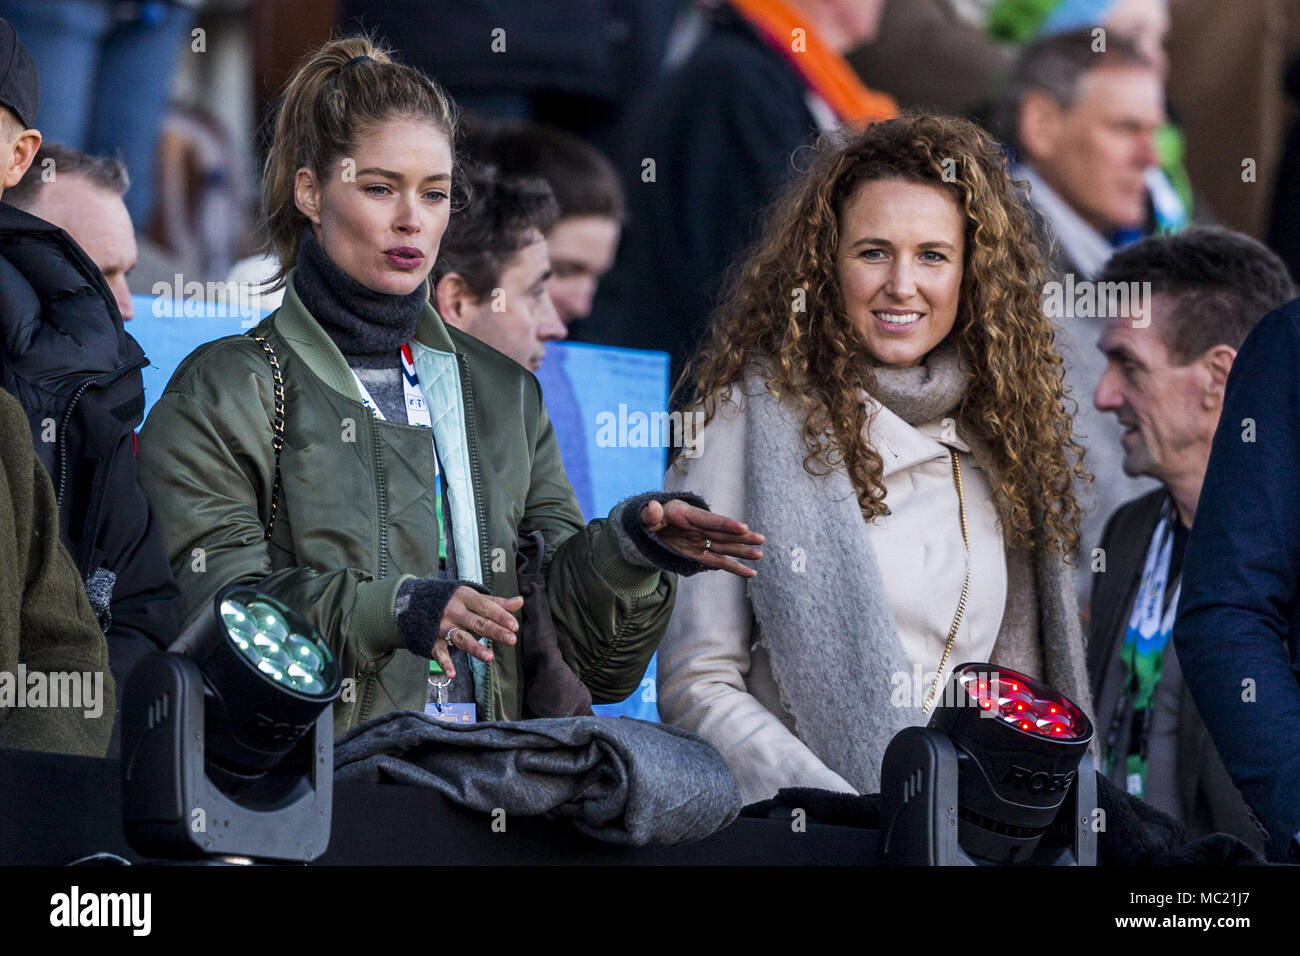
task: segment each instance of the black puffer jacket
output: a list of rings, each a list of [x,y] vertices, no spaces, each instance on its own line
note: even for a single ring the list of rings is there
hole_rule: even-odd
[[[176,587],[162,546],[160,530],[136,476],[135,431],[142,419],[144,396],[140,369],[148,362],[138,344],[125,330],[113,297],[99,269],[61,228],[0,202],[0,384],[18,399],[27,414],[38,456],[51,475],[57,497],[61,540],[72,556],[85,584],[90,602],[108,636],[111,669],[119,687],[136,660],[146,652],[170,644],[177,635]]]

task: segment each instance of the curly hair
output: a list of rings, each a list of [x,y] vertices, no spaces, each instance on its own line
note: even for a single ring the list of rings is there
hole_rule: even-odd
[[[823,139],[811,166],[768,211],[762,236],[733,273],[706,340],[679,382],[692,410],[702,409],[706,425],[732,390],[757,373],[774,397],[795,397],[803,409],[804,470],[817,477],[845,467],[866,521],[886,513],[882,458],[868,440],[871,411],[858,392],[876,393],[872,359],[848,318],[837,279],[836,262],[841,212],[861,184],[884,178],[934,185],[952,195],[965,218],[962,285],[952,337],[961,366],[974,372],[956,415],[961,430],[990,448],[996,473],[995,500],[1004,534],[1013,547],[1056,547],[1068,561],[1078,548],[1081,514],[1074,496],[1074,479],[1091,480],[1082,467],[1083,449],[1072,437],[1071,418],[1078,405],[1064,393],[1064,363],[1053,345],[1054,331],[1041,306],[1045,260],[997,142],[974,123],[953,117],[910,113],[872,125],[841,146]]]

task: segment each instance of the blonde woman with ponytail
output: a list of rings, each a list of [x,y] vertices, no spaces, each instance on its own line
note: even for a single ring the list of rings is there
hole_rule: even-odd
[[[139,441],[142,479],[159,516],[187,622],[203,611],[221,587],[238,582],[267,591],[308,616],[333,647],[354,690],[335,705],[336,732],[394,709],[423,709],[431,680],[440,683],[444,699],[480,720],[566,715],[627,696],[636,687],[671,615],[678,575],[713,569],[752,575],[736,558],[756,558],[761,537],[688,494],[649,493],[620,503],[606,518],[583,524],[535,378],[514,361],[444,323],[429,302],[427,283],[457,190],[455,106],[434,82],[361,37],[330,41],[300,64],[283,92],[263,178],[266,225],[285,292],[283,305],[248,334],[204,344],[180,366],[149,416]],[[549,624],[551,618],[569,679],[557,695],[529,686],[518,640]],[[521,614],[518,543],[540,537],[546,591]]]

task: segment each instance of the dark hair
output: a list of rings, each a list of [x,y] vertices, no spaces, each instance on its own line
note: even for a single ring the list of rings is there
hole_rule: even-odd
[[[264,169],[263,199],[268,240],[281,265],[276,277],[278,286],[296,262],[297,249],[307,218],[295,207],[294,188],[297,169],[308,166],[322,181],[330,167],[354,148],[357,138],[394,117],[411,116],[429,121],[446,134],[454,156],[457,121],[456,106],[442,89],[417,69],[393,61],[388,53],[368,37],[363,35],[331,40],[303,59],[285,86],[275,115],[274,130]]]
[[[1098,279],[1104,282],[1150,282],[1152,293],[1169,295],[1174,303],[1160,327],[1161,338],[1176,365],[1187,365],[1219,343],[1238,349],[1259,319],[1295,296],[1296,290],[1284,262],[1272,251],[1248,235],[1217,227],[1194,227],[1178,234],[1151,236],[1118,251],[1109,259]]]
[[[467,158],[497,167],[504,176],[537,176],[549,184],[558,203],[561,218],[580,216],[603,216],[623,222],[626,214],[622,188],[613,165],[603,154],[579,138],[561,130],[538,124],[521,122],[475,127],[466,130],[463,151]]]
[[[4,191],[4,202],[28,211],[34,206],[38,195],[47,182],[43,174],[45,160],[53,160],[54,177],[80,176],[98,188],[122,196],[129,189],[130,181],[125,165],[118,157],[92,155],[58,143],[44,142],[36,153],[31,165],[20,182]]]
[[[1076,99],[1080,80],[1087,73],[1102,68],[1137,67],[1155,70],[1154,66],[1131,38],[1109,31],[1104,34],[1104,48],[1097,51],[1092,29],[1080,29],[1039,38],[1024,48],[1013,63],[995,120],[995,132],[1004,140],[1019,148],[1017,129],[1019,107],[1028,94],[1035,91],[1045,93],[1064,110],[1072,107]]]
[[[463,207],[453,211],[430,277],[433,286],[451,271],[461,276],[476,297],[486,297],[498,284],[502,272],[514,255],[531,242],[533,230],[545,235],[559,218],[559,207],[547,181],[536,177],[503,176],[495,167],[468,162],[461,166],[469,197]]]

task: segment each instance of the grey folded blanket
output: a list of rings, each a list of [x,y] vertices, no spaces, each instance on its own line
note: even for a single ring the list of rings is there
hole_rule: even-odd
[[[604,842],[631,846],[680,844],[702,839],[734,821],[742,805],[740,791],[719,752],[701,738],[674,727],[622,717],[553,718],[450,726],[416,711],[396,711],[358,725],[335,741],[335,780],[385,782],[431,787],[458,804],[486,813],[502,808],[507,814],[569,817],[580,831]]]

